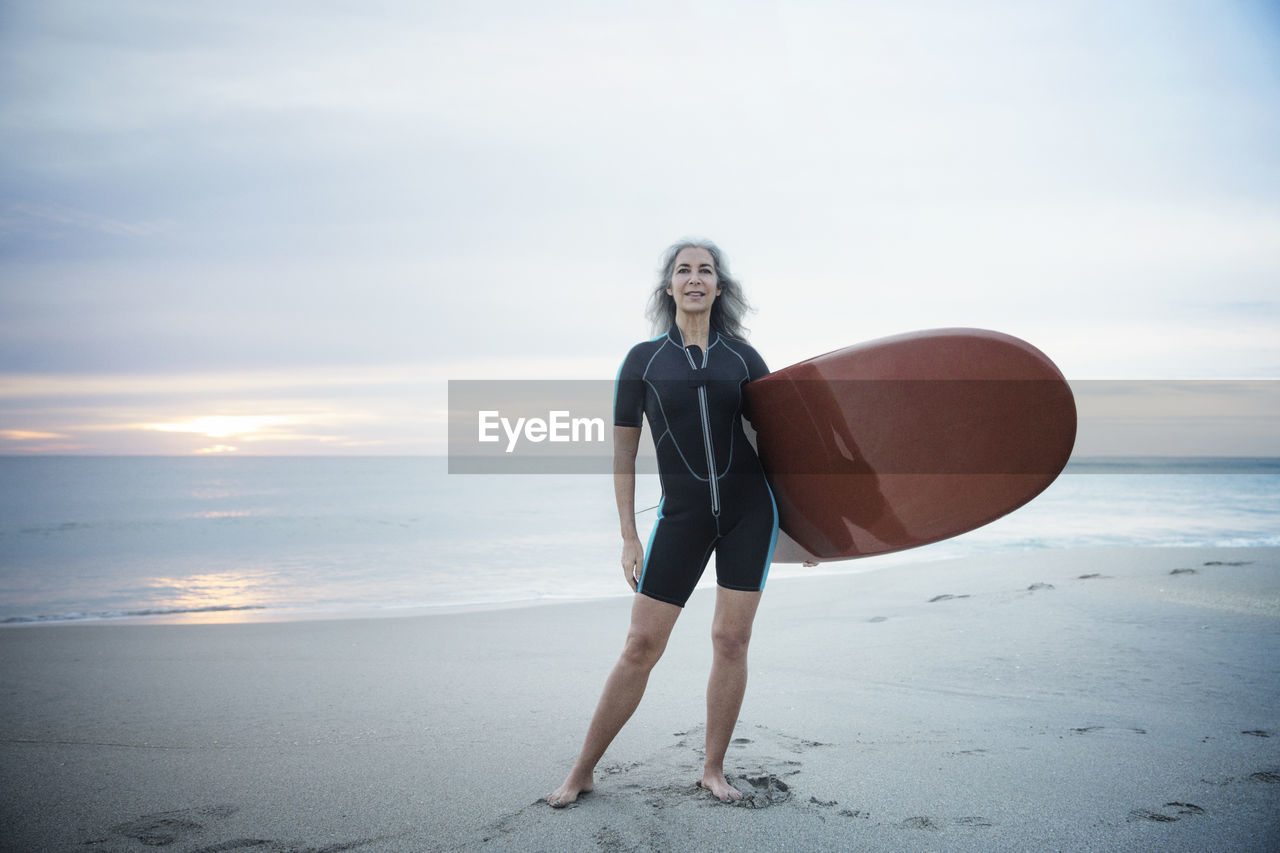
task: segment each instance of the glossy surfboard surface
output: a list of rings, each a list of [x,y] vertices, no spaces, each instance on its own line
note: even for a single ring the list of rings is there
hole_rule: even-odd
[[[1065,467],[1076,438],[1076,410],[1072,393],[1060,371],[1042,352],[1024,341],[1002,333],[976,329],[943,329],[910,333],[859,344],[776,371],[746,385],[748,410],[778,507],[782,531],[773,562],[830,561],[897,551],[945,539],[984,525],[1020,507],[1044,490]]]

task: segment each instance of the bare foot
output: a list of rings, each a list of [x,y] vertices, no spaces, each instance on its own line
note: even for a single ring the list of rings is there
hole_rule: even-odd
[[[743,799],[743,793],[728,783],[725,776],[721,773],[707,773],[699,783],[699,787],[709,791],[719,800],[725,804]]]
[[[575,779],[571,774],[560,787],[546,795],[545,799],[552,808],[563,808],[576,802],[580,796],[589,793],[594,790],[593,778],[589,776],[585,781]]]

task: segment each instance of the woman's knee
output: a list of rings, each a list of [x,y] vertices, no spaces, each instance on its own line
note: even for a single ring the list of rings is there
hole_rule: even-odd
[[[718,626],[713,629],[712,636],[713,650],[715,655],[724,659],[733,660],[746,659],[751,635],[751,631],[749,627],[745,629]]]
[[[665,648],[666,639],[654,633],[633,630],[629,632],[625,643],[622,658],[630,664],[646,668],[652,668],[660,658]]]

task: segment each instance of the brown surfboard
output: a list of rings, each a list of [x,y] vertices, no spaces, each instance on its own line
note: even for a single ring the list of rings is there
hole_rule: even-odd
[[[1002,333],[975,329],[943,329],[908,333],[852,346],[771,373],[746,385],[748,410],[778,507],[781,531],[773,562],[830,561],[896,551],[935,542],[980,527],[1020,507],[1042,492],[1065,467],[1076,438],[1076,411],[1073,395],[1061,372],[1042,352],[1024,341]]]

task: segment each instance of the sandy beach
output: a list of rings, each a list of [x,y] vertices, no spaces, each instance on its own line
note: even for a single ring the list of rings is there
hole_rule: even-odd
[[[539,799],[563,778],[625,630],[628,599],[462,614],[228,625],[93,624],[19,627],[0,631],[4,796],[0,845],[6,850],[178,851],[693,850],[1272,850],[1280,848],[1280,549],[1177,549],[1027,552],[770,583],[757,621],[747,699],[726,766],[732,781],[748,794],[741,807],[722,806],[698,790],[711,594],[700,590],[683,615],[641,707],[599,767],[596,791],[575,807],[555,812]]]

